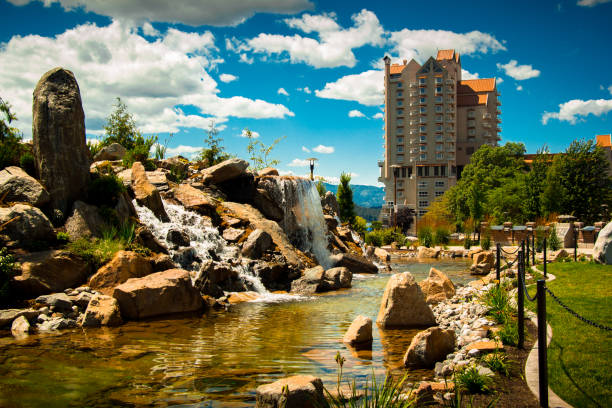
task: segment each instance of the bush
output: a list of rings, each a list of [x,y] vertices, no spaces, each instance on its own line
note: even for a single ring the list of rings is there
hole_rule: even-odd
[[[92,160],[94,158],[96,154],[100,152],[104,146],[103,147],[102,143],[98,142],[87,141],[87,147],[91,156]]]
[[[90,182],[86,192],[87,202],[93,205],[104,206],[112,208],[116,206],[119,197],[126,189],[121,180],[114,173],[109,175],[102,175]]]
[[[456,372],[454,378],[456,387],[461,390],[471,393],[488,393],[493,382],[492,378],[486,375],[480,374],[476,366],[470,366],[460,371]]]
[[[183,166],[172,166],[170,170],[170,173],[167,173],[167,178],[177,183],[180,183],[188,177],[188,173],[186,168]]]
[[[324,184],[322,180],[319,180],[316,184],[316,188],[320,198],[324,198],[324,195],[325,197],[327,191]]]
[[[499,351],[497,351],[484,355],[481,359],[482,363],[487,367],[493,371],[504,375],[509,377],[509,366],[508,359],[506,355]]]
[[[153,145],[157,140],[156,136],[152,138],[147,138],[146,140],[141,137],[138,139],[133,149],[128,150],[125,155],[122,161],[124,166],[128,168],[132,167],[133,163],[137,161],[141,162],[144,166],[147,171],[154,171],[156,167],[153,161],[149,159],[149,154],[150,150]]]
[[[56,238],[59,243],[65,244],[65,243],[69,242],[69,234],[65,232],[59,231],[61,232],[57,232]]]
[[[489,235],[485,235],[481,240],[481,248],[486,251],[487,250],[489,250],[491,246],[491,239]]]
[[[554,224],[550,230],[549,237],[547,241],[548,248],[551,250],[555,251],[561,248],[561,243],[559,239],[557,234],[556,227],[555,228]]]
[[[34,157],[31,153],[27,152],[23,154],[22,154],[20,158],[20,167],[28,174],[33,177],[36,177],[36,168],[35,159]]]
[[[8,248],[4,247],[0,249],[0,305],[4,306],[10,302],[11,298],[11,283],[12,277],[16,276],[18,272],[18,268],[16,268],[15,264],[15,260],[13,256],[9,254],[7,249]]]
[[[481,300],[488,309],[487,314],[491,316],[497,323],[504,323],[511,318],[512,313],[512,309],[510,305],[510,298],[506,289],[501,285],[495,285],[482,295]]]
[[[388,245],[395,241],[400,247],[406,244],[406,238],[402,232],[397,228],[388,228],[386,229],[382,229],[374,230],[365,234],[365,240],[366,244],[376,246]]]
[[[464,245],[464,249],[470,249],[472,245],[472,239],[468,236],[470,235],[466,234],[463,244]]]
[[[365,219],[359,216],[356,216],[352,224],[352,227],[356,233],[357,232],[363,238],[366,231],[366,225],[367,223]]]
[[[365,240],[366,244],[371,245],[378,247],[382,246],[383,244],[383,230],[378,229],[380,230],[374,230],[370,232],[367,232],[365,236]]]
[[[417,234],[420,245],[427,247],[429,247],[433,246],[434,242],[431,228],[427,226],[423,226],[418,230]]]
[[[518,343],[518,325],[512,318],[508,318],[504,323],[501,329],[497,333],[499,340],[501,340],[503,344],[507,345],[516,346]]]
[[[450,232],[448,228],[444,227],[437,227],[435,230],[434,237],[434,241],[435,245],[439,245],[441,246],[448,245],[450,241]]]

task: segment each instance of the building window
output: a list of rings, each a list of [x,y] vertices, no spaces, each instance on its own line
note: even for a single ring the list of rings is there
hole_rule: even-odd
[[[426,132],[426,126],[422,125],[420,127],[420,132]]]
[[[436,151],[442,151],[444,146],[443,144],[436,144]]]
[[[418,205],[422,208],[427,207],[429,206],[429,202],[425,200],[419,200]]]
[[[434,173],[434,177],[440,176],[439,175],[439,166],[433,166]]]
[[[401,88],[402,87],[402,83],[400,82],[398,82],[397,85],[398,88]]]
[[[397,100],[397,104],[398,106],[402,106],[403,105],[403,101],[401,100]]]
[[[402,91],[397,91],[397,97],[402,97],[403,93]]]
[[[426,142],[427,140],[427,136],[423,135],[421,135],[419,140],[421,141],[419,142]]]
[[[397,184],[398,188],[403,188],[403,186],[404,182],[402,181],[397,181]]]
[[[402,109],[398,109],[397,111],[397,115],[402,115],[403,114],[403,110]]]
[[[440,78],[436,77],[435,79],[435,83],[437,84],[441,84],[442,82],[442,78]]]
[[[402,118],[398,118],[397,120],[397,124],[399,125],[403,125],[403,120]]]
[[[443,137],[442,134],[436,134],[436,138],[435,138],[437,142],[439,142],[443,141]]]
[[[443,108],[442,110],[442,106],[438,105],[435,107],[435,111],[438,112],[442,112]]]
[[[427,198],[428,196],[428,192],[426,191],[419,191],[418,193],[418,197],[423,198]]]
[[[469,120],[468,122],[468,126],[471,127],[477,126],[476,125],[476,124],[475,120]]]
[[[403,127],[399,127],[398,126],[397,131],[396,133],[401,134],[403,133]]]
[[[420,113],[426,113],[426,109],[425,107],[421,107],[420,109]]]
[[[421,154],[420,156],[420,160],[426,160],[427,157],[426,154]]]
[[[400,163],[404,161],[404,155],[402,154],[397,154],[397,162],[401,162]]]
[[[445,184],[444,181],[435,181],[435,187],[437,188],[441,188],[441,187],[443,188]],[[444,169],[445,169],[445,166],[440,166]]]
[[[422,166],[418,166],[417,169],[417,173],[418,177],[422,177],[423,175],[423,168]],[[419,182],[419,187],[422,187],[422,183],[425,183],[423,182]],[[424,184],[423,186],[425,186]]]
[[[429,166],[424,166],[424,176],[427,177],[429,176]],[[424,156],[423,154],[422,156]]]
[[[419,210],[419,217],[421,217],[425,216],[425,215],[427,212],[427,210]]]
[[[403,144],[403,137],[398,137],[397,139],[397,143],[399,144]]]
[[[441,176],[444,176],[442,177],[446,176],[446,167],[447,166],[443,165],[439,167],[441,167]],[[443,183],[445,182],[440,182]]]
[[[436,159],[439,160],[443,160],[444,158],[444,154],[442,153],[437,153],[436,155]]]
[[[468,135],[471,136],[475,136],[476,134],[476,130],[474,129],[469,129],[468,131]]]
[[[421,188],[426,188],[427,186],[427,181],[419,181],[418,183],[418,187]],[[421,168],[423,167],[418,167],[419,170],[423,169]],[[421,172],[419,172],[419,176],[421,176]]]
[[[437,125],[436,127],[436,131],[438,132],[442,132],[443,130],[443,126],[441,125]]]
[[[468,118],[475,118],[475,111],[471,110],[472,111],[468,111]]]
[[[403,147],[402,145],[398,145],[397,147],[397,151],[401,153],[402,151],[403,153]]]
[[[422,95],[426,94],[426,88],[420,88],[420,94]]]
[[[436,191],[435,193],[435,197],[439,197],[443,195],[444,193],[444,191]]]
[[[419,81],[420,84],[422,85],[426,84],[426,78],[420,78]]]
[[[443,121],[443,116],[441,115],[436,115],[436,121],[441,122]]]
[[[427,148],[427,146],[425,145],[420,145],[420,151],[422,152],[426,152]]]
[[[401,170],[401,176],[402,178],[406,178],[406,167],[402,167]]]
[[[438,103],[442,103],[443,101],[443,97],[441,96],[436,96],[435,98],[435,102]]]
[[[438,88],[437,86],[435,90],[436,92],[437,93],[442,93],[442,87],[438,86]]]
[[[403,191],[398,191],[398,195],[399,197],[403,197]]]

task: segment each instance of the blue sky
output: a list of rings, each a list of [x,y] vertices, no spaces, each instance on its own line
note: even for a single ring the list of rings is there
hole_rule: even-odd
[[[454,48],[461,52],[464,77],[497,77],[502,104],[502,141],[521,141],[531,153],[546,143],[553,152],[564,150],[572,140],[612,132],[609,112],[612,108],[612,27],[612,0],[478,2],[438,1],[433,9],[424,2],[321,1],[305,0],[185,0],[181,2],[124,0],[0,0],[0,96],[11,103],[20,120],[15,124],[30,138],[32,89],[42,74],[57,65],[73,70],[79,82],[85,108],[88,138],[97,138],[117,96],[123,99],[145,133],[158,133],[162,140],[172,131],[171,152],[189,156],[202,147],[206,127],[214,119],[228,151],[245,158],[247,141],[241,134],[248,127],[266,144],[286,135],[271,155],[281,161],[280,171],[299,175],[308,173],[303,159],[313,156],[319,158],[316,173],[334,181],[342,171],[354,173],[353,184],[375,184],[379,171],[376,163],[383,153],[382,125],[382,57],[389,54],[396,63],[407,57],[422,62],[439,49]]]

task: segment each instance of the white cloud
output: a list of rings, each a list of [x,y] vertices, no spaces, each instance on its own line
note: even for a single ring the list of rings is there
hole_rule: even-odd
[[[532,67],[532,65],[518,65],[518,62],[515,60],[510,60],[507,64],[503,64],[497,63],[498,70],[502,70],[509,76],[516,80],[524,80],[537,77],[540,75],[540,71]]]
[[[285,89],[281,87],[281,88],[278,89],[277,93],[281,95],[289,96],[289,94]]]
[[[168,147],[165,156],[166,158],[180,155],[181,156],[186,157],[191,159],[196,156],[202,151],[203,147],[199,146],[180,145],[175,147]],[[150,151],[154,151],[156,146],[154,145]]]
[[[523,86],[522,85],[518,85],[516,88],[517,91],[521,91],[523,90]]]
[[[384,119],[384,116],[382,112],[380,112],[376,113],[376,114],[372,116],[372,118],[377,119]]]
[[[405,58],[409,60],[413,58],[422,63],[431,56],[436,57],[438,49],[454,49],[461,54],[470,55],[478,53],[485,54],[489,52],[494,53],[498,51],[506,50],[505,46],[492,35],[478,31],[472,31],[464,34],[443,30],[416,30],[404,29],[397,32],[392,32],[389,40],[393,47],[392,51],[400,58]]]
[[[310,153],[310,149],[306,148],[308,147],[302,146],[302,148],[301,148],[303,152]]]
[[[311,149],[313,150],[311,151],[316,152],[322,154],[329,154],[334,153],[335,149],[333,146],[325,146],[320,144],[320,145],[317,146]]]
[[[219,75],[219,78],[222,82],[227,83],[237,80],[238,78],[237,76],[230,74],[229,74],[224,73]]]
[[[207,72],[218,60],[213,35],[208,31],[201,34],[170,29],[160,38],[150,41],[139,35],[138,31],[115,20],[111,25],[100,27],[94,24],[80,25],[54,37],[44,37],[35,35],[15,36],[0,48],[0,86],[2,97],[11,103],[20,120],[15,123],[28,137],[31,133],[32,107],[32,92],[39,78],[47,71],[59,65],[73,71],[79,84],[86,115],[87,134],[99,134],[117,96],[121,97],[144,133],[178,132],[181,127],[207,128],[211,119],[223,124],[230,116],[244,118],[281,118],[295,115],[283,104],[274,104],[258,99],[254,100],[240,96],[220,97],[216,82]],[[186,115],[179,105],[191,105],[197,113]]]
[[[479,74],[477,73],[471,73],[468,71],[462,68],[461,72],[461,76],[462,80],[478,79],[479,78]]]
[[[322,179],[326,182],[330,184],[334,184],[336,185],[340,183],[340,178],[337,176],[314,176]],[[359,176],[359,174],[350,171],[349,175],[350,175],[352,179],[360,177]]]
[[[142,27],[143,34],[144,34],[148,36],[156,37],[160,36],[160,32],[152,26],[152,24],[148,22],[145,22]]]
[[[310,93],[312,92],[309,87],[306,86],[302,88],[297,88],[298,91],[301,91],[308,94],[312,94]]]
[[[252,138],[256,138],[260,137],[260,134],[258,132],[250,130]],[[248,137],[247,130],[248,129],[243,129],[240,136],[244,138],[246,138]]]
[[[365,114],[358,110],[352,110],[348,112],[348,117],[353,117],[351,118],[358,117],[365,117]]]
[[[498,85],[502,83],[503,83],[504,79],[501,77],[496,77],[496,84]]]
[[[270,13],[293,14],[304,10],[313,8],[313,4],[308,0],[256,0],[242,1],[208,0],[204,3],[200,0],[181,0],[180,2],[141,0],[7,0],[12,4],[20,6],[37,1],[43,2],[47,6],[58,2],[67,12],[76,8],[82,8],[86,11],[118,19],[138,22],[151,21],[186,24],[192,26],[210,25],[217,26],[231,26],[239,24],[257,13]]]
[[[352,49],[361,47],[365,45],[380,46],[384,44],[384,30],[375,14],[365,9],[351,17],[354,23],[352,27],[345,29],[339,26],[336,21],[336,15],[332,13],[317,15],[304,14],[299,18],[292,18],[283,20],[290,28],[294,28],[308,34],[313,33],[317,34],[318,39],[307,37],[297,34],[291,36],[261,33],[256,37],[247,40],[238,47],[242,50],[247,49],[255,53],[282,58],[288,57],[290,63],[305,63],[316,68],[345,66],[354,67],[357,61]]]
[[[609,2],[612,1],[612,0],[579,0],[577,3],[577,5],[585,7],[592,7],[596,6],[600,4],[604,4]]]
[[[607,88],[611,95],[612,95],[612,85],[611,85]]]
[[[559,105],[559,112],[545,112],[542,116],[542,122],[545,126],[550,119],[556,119],[560,121],[566,121],[575,124],[577,120],[584,120],[585,117],[591,114],[596,116],[600,116],[612,111],[612,99],[584,100],[575,99]]]
[[[288,164],[287,165],[287,166],[294,167],[307,167],[309,166],[309,162],[308,160],[295,158],[293,161]]]
[[[383,104],[384,80],[384,72],[377,70],[369,70],[359,74],[347,75],[340,78],[335,82],[326,83],[322,90],[315,90],[316,95],[321,98],[355,101],[367,106],[374,106]]]

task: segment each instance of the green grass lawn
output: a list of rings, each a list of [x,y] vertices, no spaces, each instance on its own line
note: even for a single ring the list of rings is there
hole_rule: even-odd
[[[589,325],[577,319],[556,303],[552,297],[547,295],[547,319],[553,330],[553,337],[548,350],[549,384],[556,394],[575,407],[612,407],[612,332],[602,330]],[[581,315],[592,321],[612,327],[612,266],[593,264],[584,262],[550,263],[547,270],[558,278],[547,284],[548,288],[568,306]],[[535,304],[526,300],[526,305],[535,312]],[[535,291],[534,284],[529,292],[533,295]]]

